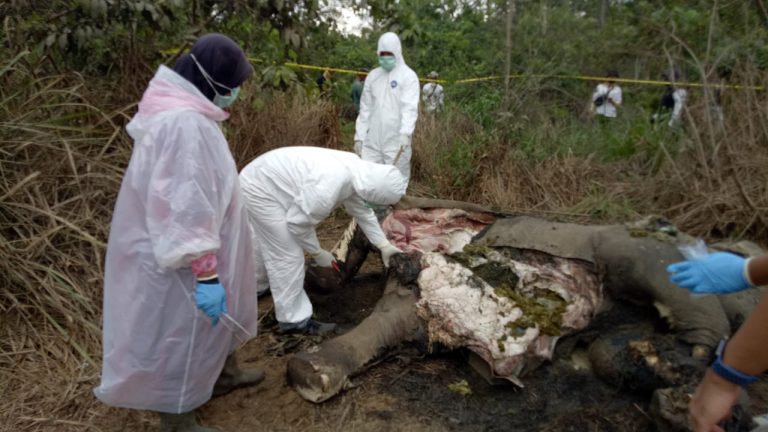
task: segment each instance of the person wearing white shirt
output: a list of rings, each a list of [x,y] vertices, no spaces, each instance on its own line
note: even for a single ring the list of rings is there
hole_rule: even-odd
[[[444,103],[443,85],[433,81],[424,85],[422,89],[422,100],[425,105],[426,112],[433,113],[442,111]],[[427,77],[431,80],[436,80],[440,77],[436,71],[432,71]]]
[[[595,113],[605,118],[616,118],[618,109],[622,102],[622,89],[610,78],[618,78],[618,72],[614,70],[609,70],[606,75],[606,81],[597,85],[595,91],[592,96],[592,107]]]
[[[686,89],[681,87],[675,87],[672,96],[674,103],[671,116],[667,126],[674,127],[682,124],[682,113],[686,103],[688,93]]]

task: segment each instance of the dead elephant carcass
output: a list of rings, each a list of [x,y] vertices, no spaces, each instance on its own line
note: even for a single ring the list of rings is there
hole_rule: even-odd
[[[288,365],[289,379],[297,391],[309,401],[322,402],[342,390],[354,374],[385,351],[407,340],[421,340],[454,348],[469,348],[487,362],[494,375],[522,385],[521,376],[551,357],[558,338],[585,328],[601,307],[605,296],[655,306],[668,318],[680,340],[705,352],[712,348],[722,336],[730,333],[728,314],[716,297],[695,298],[667,281],[665,265],[682,258],[676,244],[689,238],[655,226],[655,221],[636,226],[586,226],[553,222],[533,217],[500,215],[463,203],[407,199],[383,223],[387,236],[406,253],[390,271],[384,295],[370,316],[351,332],[293,356]],[[347,276],[365,256],[359,245],[345,251]],[[749,306],[752,299],[742,303]]]

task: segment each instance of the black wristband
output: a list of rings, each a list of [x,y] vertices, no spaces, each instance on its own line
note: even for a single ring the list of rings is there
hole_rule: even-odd
[[[219,284],[220,282],[218,277],[214,277],[214,278],[203,280],[198,280],[197,282],[200,284],[205,284],[212,285]]]

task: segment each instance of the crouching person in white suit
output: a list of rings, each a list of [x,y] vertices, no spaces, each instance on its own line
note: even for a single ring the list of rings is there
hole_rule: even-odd
[[[248,164],[240,173],[240,180],[247,207],[255,245],[256,274],[261,291],[268,286],[272,293],[276,315],[281,332],[292,333],[323,334],[333,330],[336,324],[319,322],[311,318],[313,313],[312,305],[304,289],[304,252],[308,252],[318,266],[331,267],[334,263],[333,255],[320,247],[314,227],[328,216],[340,203],[355,219],[371,243],[380,249],[386,266],[392,255],[400,251],[387,240],[370,206],[396,204],[405,193],[408,180],[393,166],[364,161],[352,153],[313,147],[285,147],[268,152]]]

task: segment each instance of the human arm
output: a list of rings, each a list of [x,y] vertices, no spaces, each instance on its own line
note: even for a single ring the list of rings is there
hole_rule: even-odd
[[[221,245],[219,235],[225,214],[230,203],[237,173],[225,140],[217,126],[196,116],[189,116],[182,119],[170,118],[167,124],[158,130],[153,138],[159,147],[149,179],[145,207],[145,221],[155,259],[162,268],[173,268],[190,267],[197,280],[195,287],[195,303],[216,324],[221,314],[226,312],[226,290],[218,279],[216,252]]]
[[[319,253],[321,249],[316,233],[315,226],[317,223],[314,218],[303,211],[300,206],[294,204],[288,210],[286,214],[286,219],[289,231],[297,242],[302,246],[303,250],[312,255]]]
[[[735,292],[753,285],[763,285],[768,283],[768,254],[747,260],[731,253],[719,252],[708,255],[702,259],[686,261],[669,266],[667,270],[673,273],[672,281],[695,292],[702,293],[720,293]],[[768,337],[768,297],[764,296],[748,318],[726,346],[721,358],[723,364],[746,375],[758,375],[768,368],[768,347],[763,343]],[[738,398],[742,391],[740,386],[729,381],[709,369],[694,395],[689,408],[695,431],[716,431],[721,430],[716,424],[730,415],[731,408]]]
[[[376,246],[380,245],[388,241],[372,209],[366,206],[363,200],[358,195],[354,195],[342,202],[345,210],[350,216],[354,217],[363,232],[371,243]]]
[[[609,100],[617,107],[621,106],[622,102],[622,89],[618,86],[612,86],[607,93],[608,100]]]
[[[353,102],[357,106],[359,106],[362,94],[363,88],[360,82],[356,80],[352,87],[351,95]]]
[[[722,363],[742,373],[755,376],[768,369],[768,347],[764,342],[768,336],[768,295],[765,295],[744,323],[727,344],[722,357]],[[742,391],[742,387],[727,380],[717,374],[710,367],[699,385],[691,401],[689,409],[695,432],[721,431],[716,424],[730,416],[732,406],[736,404]],[[756,261],[752,260],[750,267],[759,264],[761,268],[755,276],[755,280],[762,284],[768,281],[766,274],[765,260]]]
[[[600,98],[606,96],[608,92],[608,88],[602,84],[598,84],[596,87],[591,99],[593,103],[597,101]]]
[[[420,90],[418,78],[412,71],[412,76],[405,80],[400,98],[400,124],[399,135],[412,136],[418,116],[418,109]]]
[[[360,227],[370,242],[380,250],[385,267],[389,267],[389,260],[391,256],[402,251],[392,245],[386,237],[372,209],[365,205],[364,201],[357,195],[345,200],[343,204],[348,214],[354,217]]]
[[[677,89],[673,94],[674,104],[670,122],[672,124],[679,121],[687,98],[687,92],[683,89]]]
[[[305,180],[296,189],[296,194],[293,201],[286,212],[286,220],[287,228],[299,245],[322,266],[327,266],[331,264],[327,259],[330,254],[321,247],[314,227],[327,217],[336,205],[336,196],[338,192],[334,182],[329,179],[318,179],[310,173]]]
[[[220,232],[226,210],[229,206],[237,173],[225,140],[219,129],[196,116],[190,116],[183,119],[171,119],[167,125],[158,130],[153,138],[154,142],[163,144],[154,158],[146,193],[145,208],[145,221],[156,262],[162,267],[174,269],[191,266],[192,262],[208,254],[214,254],[221,247]]]
[[[364,84],[360,101],[360,107],[356,122],[354,141],[357,142],[362,142],[366,140],[369,128],[369,122],[373,106],[373,96],[372,89],[374,78],[374,74],[373,72],[367,76]]]

